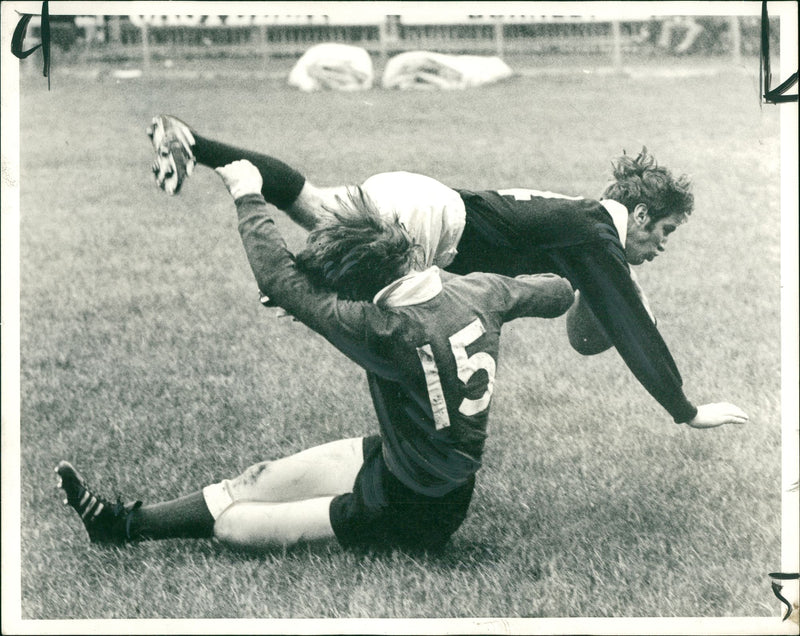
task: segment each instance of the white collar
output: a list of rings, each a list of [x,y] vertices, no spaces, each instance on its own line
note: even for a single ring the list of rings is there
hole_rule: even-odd
[[[611,216],[618,233],[623,247],[626,246],[628,216],[628,209],[622,204],[616,201],[609,199],[603,199],[600,203],[604,206]]]
[[[442,283],[438,266],[433,266],[421,272],[413,272],[391,283],[379,291],[372,300],[374,304],[384,307],[397,307],[418,304],[428,301],[442,291]]]

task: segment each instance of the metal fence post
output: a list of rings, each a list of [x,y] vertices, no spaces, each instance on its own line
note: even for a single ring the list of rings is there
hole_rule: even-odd
[[[388,56],[388,46],[387,42],[388,36],[388,26],[389,16],[387,15],[378,23],[379,49],[379,58],[382,65],[385,66]]]
[[[494,27],[494,34],[496,53],[497,57],[503,58],[504,54],[504,26],[502,17],[498,16],[495,20]]]
[[[617,20],[611,20],[612,40],[612,61],[613,67],[616,72],[622,72],[622,52],[621,33],[620,22]]]
[[[729,27],[731,36],[732,56],[732,61],[737,66],[741,64],[741,48],[742,44],[741,39],[740,20],[738,16],[729,16]]]
[[[151,56],[149,46],[149,33],[147,21],[143,20],[141,27],[143,66],[143,72],[148,73],[150,69]]]
[[[267,26],[264,24],[259,24],[258,28],[259,38],[259,43],[261,51],[265,64],[269,63],[270,59],[270,53],[268,41]]]
[[[122,39],[121,34],[121,19],[119,15],[113,15],[115,16],[110,16],[108,24],[108,38],[111,43],[115,44],[120,44]]]

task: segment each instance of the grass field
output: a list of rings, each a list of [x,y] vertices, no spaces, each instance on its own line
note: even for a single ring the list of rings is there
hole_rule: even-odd
[[[32,619],[99,618],[286,618],[774,616],[778,610],[766,573],[780,568],[779,126],[776,107],[759,108],[756,77],[733,71],[712,77],[631,79],[623,76],[529,77],[464,92],[301,94],[276,83],[230,79],[87,81],[56,77],[50,93],[41,78],[23,80],[21,99],[21,430],[22,618]],[[597,197],[617,153],[647,145],[661,163],[694,176],[697,205],[692,220],[673,237],[667,254],[639,272],[692,401],[734,401],[752,416],[748,426],[700,431],[677,425],[635,381],[615,351],[584,359],[568,347],[563,321],[519,320],[505,329],[487,449],[470,515],[442,556],[342,553],[337,547],[300,549],[256,557],[229,552],[209,541],[151,542],[120,549],[93,546],[56,491],[53,468],[61,457],[73,461],[104,493],[151,502],[186,494],[263,459],[278,457],[323,442],[377,429],[363,373],[307,328],[262,309],[235,227],[233,207],[216,176],[201,167],[178,198],[170,199],[152,185],[145,125],[155,112],[175,113],[212,136],[281,156],[319,184],[353,183],[381,170],[404,169],[429,174],[457,188],[527,187]],[[280,219],[292,246],[299,245],[303,234]]]

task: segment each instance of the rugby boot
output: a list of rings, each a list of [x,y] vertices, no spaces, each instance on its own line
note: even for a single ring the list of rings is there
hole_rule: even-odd
[[[183,183],[192,173],[196,163],[193,148],[195,142],[194,137],[188,125],[176,118],[168,115],[155,116],[147,129],[147,133],[151,140],[155,154],[155,158],[152,169],[156,183],[163,190],[172,196],[178,194]]]
[[[92,543],[101,543],[122,544],[130,541],[129,530],[131,513],[143,504],[139,501],[125,505],[120,501],[113,503],[92,492],[83,476],[67,461],[61,461],[55,469],[58,476],[58,486],[65,492],[64,504],[72,507],[81,519]]]

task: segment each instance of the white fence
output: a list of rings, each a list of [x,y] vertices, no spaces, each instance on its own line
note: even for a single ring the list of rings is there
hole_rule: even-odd
[[[383,57],[409,50],[420,50],[505,56],[517,54],[586,54],[618,67],[627,59],[655,53],[662,55],[700,53],[726,56],[737,61],[740,55],[758,53],[758,20],[750,16],[655,16],[639,15],[634,17],[509,15],[470,15],[445,12],[438,15],[420,11],[401,15],[381,15],[371,11],[356,15],[264,15],[260,16],[176,15],[51,16],[51,35],[55,45],[89,59],[111,58],[140,60],[146,70],[154,59],[224,54],[234,56],[299,56],[312,45],[323,42],[342,42],[360,46]],[[30,34],[36,36],[37,25],[33,21]]]

